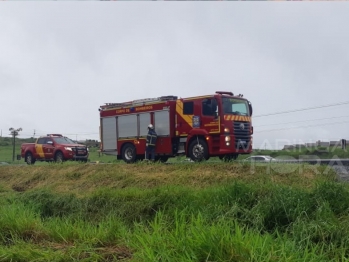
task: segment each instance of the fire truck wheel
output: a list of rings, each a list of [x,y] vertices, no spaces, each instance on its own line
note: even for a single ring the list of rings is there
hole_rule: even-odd
[[[199,140],[194,139],[190,144],[189,149],[189,156],[193,161],[198,162],[205,160],[206,160],[209,158],[208,153],[208,147],[206,143],[203,139],[197,139]]]
[[[63,156],[62,151],[61,153],[60,151],[56,153],[55,158],[55,162],[58,163],[62,163],[64,159]]]
[[[136,161],[136,149],[134,145],[129,143],[125,145],[124,144],[122,151],[122,159],[127,163],[132,163]]]
[[[33,157],[32,153],[28,152],[26,155],[26,159],[25,157],[26,161],[26,163],[29,165],[31,165],[35,163],[35,159]]]

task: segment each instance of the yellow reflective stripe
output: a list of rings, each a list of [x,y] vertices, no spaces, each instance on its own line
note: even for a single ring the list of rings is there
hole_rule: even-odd
[[[183,112],[183,102],[181,100],[177,100],[176,103],[176,113],[181,116],[181,117],[191,128],[193,124],[192,122],[192,119],[193,115],[184,115]]]
[[[147,138],[148,145],[154,146],[157,144],[155,144],[156,142],[154,144],[154,140],[156,141],[157,139],[157,135],[149,134],[148,133]]]
[[[247,116],[243,116],[231,115],[224,115],[224,119],[228,121],[232,120],[233,121],[242,121],[251,122],[251,117]]]
[[[43,146],[41,145],[35,145],[36,153],[40,156],[38,157],[44,158]]]

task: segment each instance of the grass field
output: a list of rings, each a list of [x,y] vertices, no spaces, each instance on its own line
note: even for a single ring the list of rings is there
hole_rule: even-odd
[[[50,163],[37,163],[32,166],[25,165],[23,160],[12,161],[12,145],[0,139],[0,160],[17,165],[0,165],[0,261],[169,261],[223,261],[349,261],[349,188],[347,184],[339,182],[336,175],[331,168],[324,166],[297,165],[281,163],[252,165],[235,162],[224,163],[215,158],[203,163],[184,162],[184,157],[169,159],[171,165],[141,162],[134,164],[127,164],[112,157],[98,154],[97,148],[90,148],[90,163],[66,162],[62,164]],[[347,158],[347,150],[318,148],[313,150],[283,151],[257,151],[253,154],[295,157],[307,154],[324,158],[338,157]],[[21,140],[17,142],[15,155],[19,154]]]
[[[324,166],[313,167],[306,165],[299,166],[278,164],[272,168],[268,165],[253,166],[246,164],[217,162],[195,163],[175,162],[170,165],[151,163],[126,164],[119,161],[105,159],[104,164],[66,162],[62,164],[50,163],[39,165],[0,165],[0,261],[176,261],[276,261],[349,261],[349,189],[347,184],[340,183],[332,170]]]

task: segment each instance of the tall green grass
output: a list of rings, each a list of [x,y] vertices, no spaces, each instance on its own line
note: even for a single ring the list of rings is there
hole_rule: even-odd
[[[347,261],[349,256],[347,249],[349,242],[349,192],[348,185],[330,180],[320,182],[313,188],[297,188],[270,182],[262,184],[238,181],[224,185],[217,185],[201,189],[184,186],[163,186],[147,189],[134,187],[121,190],[103,188],[83,197],[78,197],[72,194],[60,194],[46,190],[34,190],[15,195],[3,195],[0,208],[0,261],[204,261]]]

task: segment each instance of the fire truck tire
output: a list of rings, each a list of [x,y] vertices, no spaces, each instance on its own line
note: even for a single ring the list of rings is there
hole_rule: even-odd
[[[27,164],[30,165],[34,164],[36,160],[34,159],[32,153],[30,152],[29,151],[26,155],[25,159]]]
[[[208,147],[206,142],[202,139],[196,139],[192,141],[189,146],[189,155],[190,159],[196,162],[198,162],[209,159],[208,151]]]
[[[63,153],[59,151],[55,154],[55,162],[58,163],[63,163],[64,160]]]
[[[122,159],[127,163],[132,163],[136,161],[137,157],[136,153],[136,149],[134,145],[130,143],[123,145],[122,154]]]

